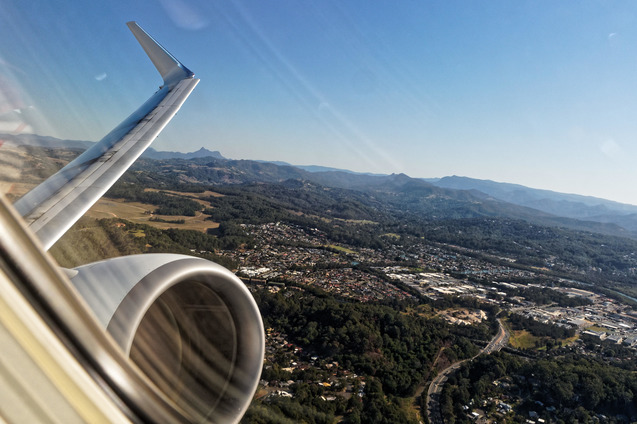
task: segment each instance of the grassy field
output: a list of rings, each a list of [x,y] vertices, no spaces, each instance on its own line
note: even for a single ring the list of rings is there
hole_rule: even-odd
[[[369,225],[370,224],[376,224],[378,223],[373,221],[367,220],[345,219],[335,218],[335,221],[340,221],[348,223],[357,224]]]
[[[433,310],[431,305],[423,304],[418,306],[415,308],[411,307],[407,307],[405,311],[401,314],[407,316],[415,314],[422,317],[429,318],[434,318],[437,314]]]
[[[514,348],[519,349],[532,349],[536,348],[535,342],[543,339],[533,335],[526,330],[511,330],[506,321],[504,320],[505,326],[509,327],[510,333],[509,345]],[[569,338],[561,339],[557,339],[556,342],[561,342],[563,346],[566,346],[574,343],[580,336],[576,335]],[[547,348],[543,346],[537,349],[540,350],[544,350]]]
[[[205,191],[200,193],[190,192],[183,192],[168,190],[162,190],[150,188],[147,188],[143,191],[155,192],[159,192],[161,191],[167,193],[184,197],[189,197],[198,199],[202,197],[224,197],[224,195],[216,192],[210,191]]]
[[[216,228],[220,225],[212,221],[206,220],[207,216],[200,212],[196,212],[195,217],[187,216],[176,216],[156,215],[151,212],[156,209],[155,205],[147,204],[136,202],[129,202],[121,200],[101,198],[86,214],[86,216],[98,219],[103,218],[122,218],[133,222],[146,224],[161,229],[173,228],[194,230],[204,232],[211,228]],[[150,218],[157,218],[171,221],[184,220],[183,224],[165,222],[151,221]],[[211,192],[199,193],[202,197]],[[209,203],[201,201],[205,206],[209,206]]]
[[[420,408],[416,405],[417,401],[413,398],[396,398],[396,400],[402,410],[404,410],[410,419],[415,422],[423,422],[422,420]]]
[[[579,339],[579,335],[577,334],[574,336],[569,338],[563,339],[561,339],[562,343],[564,346],[573,344],[574,343]]]
[[[540,339],[532,335],[526,330],[516,330],[511,332],[511,336],[509,340],[509,344],[514,348],[519,349],[526,349],[535,348],[535,342]]]
[[[198,211],[195,216],[171,216],[155,215],[151,212],[157,209],[157,205],[113,199],[101,198],[84,216],[97,219],[106,218],[122,218],[133,222],[146,224],[161,229],[175,228],[193,230],[204,232],[211,228],[216,228],[220,225],[212,221],[206,221],[207,216]],[[21,176],[22,169],[12,163],[4,163],[0,173],[7,179],[11,178],[14,182],[2,183],[2,190],[8,198],[14,201],[32,189],[38,182],[39,175],[29,175],[19,181],[14,181]],[[50,165],[51,170],[45,169],[49,174],[61,167],[73,157],[45,158],[45,159],[26,153],[20,149],[11,149],[11,159],[19,165],[29,160],[42,164]],[[222,194],[210,190],[200,193],[169,191],[164,191],[170,195],[188,198],[194,200],[202,205],[202,209],[211,207],[211,203],[201,199],[213,197],[222,197]],[[6,158],[8,153],[8,147],[4,146],[4,153]],[[161,191],[156,189],[145,189],[149,191]],[[150,221],[152,217],[160,221]],[[183,224],[174,221],[184,220]],[[160,222],[163,220],[172,222]]]
[[[194,217],[188,216],[168,216],[151,214],[158,206],[137,202],[131,202],[118,199],[102,198],[84,215],[91,218],[99,219],[106,218],[122,218],[133,222],[146,224],[161,229],[175,228],[193,230],[205,232],[209,229],[217,228],[219,224],[212,221],[206,220],[207,216],[198,211]],[[207,191],[200,193],[182,193],[174,191],[165,191],[170,194],[193,199],[202,205],[202,209],[211,207],[210,203],[199,198],[220,197],[224,195],[211,191]],[[17,199],[34,187],[33,183],[12,183],[6,187],[8,197]],[[167,221],[175,221],[184,220],[183,225],[172,222],[166,222],[150,221],[151,218],[158,218]],[[155,189],[145,189],[149,191],[160,191]]]
[[[352,254],[356,253],[356,252],[352,250],[341,246],[335,245],[328,245],[327,247],[338,251],[343,252],[347,254]]]
[[[592,325],[594,326],[587,327],[586,330],[593,331],[601,332],[605,332],[609,330],[608,329],[603,327]]]
[[[98,219],[107,218],[121,218],[136,222],[149,221],[151,211],[155,210],[157,206],[136,202],[128,202],[121,200],[115,200],[102,198],[87,212],[86,216]]]

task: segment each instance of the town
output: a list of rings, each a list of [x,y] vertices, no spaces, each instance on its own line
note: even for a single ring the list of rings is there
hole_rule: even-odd
[[[303,228],[281,223],[271,223],[260,225],[244,225],[245,230],[255,241],[255,245],[241,252],[225,252],[241,262],[238,274],[241,278],[280,283],[291,282],[318,287],[332,293],[364,302],[393,298],[400,300],[414,297],[412,293],[400,287],[408,287],[433,300],[446,296],[470,297],[543,323],[575,328],[582,337],[611,342],[637,348],[637,311],[618,301],[575,286],[584,284],[555,278],[555,286],[546,286],[508,282],[507,277],[523,277],[530,278],[541,275],[541,271],[530,271],[490,264],[452,250],[444,251],[441,246],[429,247],[424,244],[408,253],[417,265],[417,269],[398,265],[386,265],[394,262],[398,252],[331,245],[323,233],[315,229],[306,232]],[[540,305],[524,297],[525,290],[532,288],[551,290],[570,298],[585,300],[586,305],[565,307],[551,303]],[[488,284],[457,278],[458,274],[487,276]],[[464,323],[450,317],[450,323]],[[365,269],[358,266],[365,263]]]
[[[487,320],[486,305],[495,306],[501,311],[546,325],[569,330],[575,335],[559,341],[555,345],[593,356],[596,346],[613,344],[631,349],[633,358],[637,355],[637,312],[626,304],[588,289],[584,283],[562,278],[552,278],[539,269],[516,267],[513,258],[500,258],[492,263],[477,257],[469,250],[451,246],[422,243],[404,251],[397,245],[385,251],[336,244],[319,230],[278,222],[265,224],[241,224],[254,243],[241,250],[222,252],[240,263],[237,273],[253,290],[268,290],[274,293],[283,289],[303,291],[303,287],[316,287],[338,296],[362,302],[386,300],[414,300],[418,297],[435,301],[447,298],[472,299],[486,308],[456,308],[438,311],[437,316],[455,326],[471,326]],[[365,378],[335,362],[328,362],[288,340],[285,334],[268,327],[266,361],[258,398],[266,402],[274,397],[294,397],[303,385],[311,384],[322,402],[336,404],[331,409],[344,410],[352,405],[352,397],[365,397]],[[491,417],[503,418],[512,413],[512,404],[524,405],[524,399],[511,393],[520,390],[512,380],[504,378],[492,382],[502,394],[490,396],[482,405],[465,405],[466,416],[477,422],[494,422]],[[525,342],[516,339],[515,334],[526,332],[511,330],[511,339],[507,347],[508,352],[546,352],[552,345]],[[555,406],[539,403],[527,412],[527,423],[552,422],[556,417]],[[519,283],[520,279],[543,282],[539,283]],[[436,422],[435,415],[429,417],[431,422]]]

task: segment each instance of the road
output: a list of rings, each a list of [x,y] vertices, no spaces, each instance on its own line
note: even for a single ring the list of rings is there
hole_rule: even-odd
[[[442,388],[447,379],[450,374],[460,368],[462,364],[473,359],[483,353],[488,354],[501,350],[508,343],[509,335],[499,318],[498,320],[499,328],[498,333],[494,336],[486,347],[481,350],[479,354],[471,358],[460,361],[453,364],[439,373],[430,384],[427,394],[426,408],[430,424],[445,423],[442,419],[440,407],[440,399]]]
[[[499,328],[497,334],[493,337],[489,343],[480,353],[480,354],[484,353],[489,354],[493,352],[496,352],[500,350],[505,347],[508,342],[509,336],[508,332],[503,325],[500,319],[498,319]]]

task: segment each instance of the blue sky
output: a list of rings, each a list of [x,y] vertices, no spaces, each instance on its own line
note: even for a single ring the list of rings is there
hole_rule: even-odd
[[[413,177],[439,177],[454,174],[600,197],[637,204],[637,115],[637,5],[631,2],[595,1],[572,2],[562,1],[425,1],[289,0],[213,1],[163,0],[144,2],[54,2],[39,0],[16,2],[0,1],[0,88],[11,101],[33,106],[39,115],[38,131],[63,138],[97,140],[143,102],[162,81],[123,23],[134,19],[201,78],[201,84],[153,146],[160,150],[193,151],[203,146],[231,158],[281,160],[296,164],[314,164],[378,173],[405,173]]]

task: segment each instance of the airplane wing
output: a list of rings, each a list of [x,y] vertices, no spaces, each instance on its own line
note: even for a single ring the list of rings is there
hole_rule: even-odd
[[[152,38],[134,21],[127,24],[163,78],[163,86],[132,114],[102,139],[62,169],[18,200],[14,205],[32,231],[36,234],[46,249],[50,248],[118,179],[147,148],[177,112],[199,81],[190,70],[183,65]]]
[[[34,233],[46,249],[50,248],[115,182],[151,143],[177,111],[198,82],[190,71],[165,50],[135,23],[127,24],[162,76],[164,84],[150,99],[99,142],[13,204],[32,232],[27,232],[13,210],[6,209],[0,194],[0,342],[4,347],[3,326],[12,323],[3,307],[6,303],[18,305],[17,301],[5,301],[3,274],[27,296],[33,311],[46,318],[52,330],[98,384],[105,391],[94,396],[108,395],[132,422],[214,422],[237,423],[246,411],[258,386],[265,350],[265,336],[259,309],[245,284],[229,270],[201,258],[170,254],[148,254],[119,257],[83,265],[62,273],[34,240]],[[123,422],[112,409],[97,410],[98,416],[76,401],[78,392],[84,395],[86,391],[70,391],[74,386],[61,378],[59,385],[71,401],[68,410],[88,411],[80,419],[87,422]],[[4,353],[0,358],[0,391],[13,384],[13,376],[3,372]],[[21,404],[0,395],[0,411],[19,411]],[[30,342],[27,347],[15,355],[39,358],[42,349]],[[34,403],[44,412],[54,400],[40,403],[40,390],[34,389]],[[34,379],[28,379],[31,387],[42,386]],[[44,340],[45,330],[33,337]],[[52,358],[66,364],[65,357]],[[74,422],[64,417],[58,422]],[[24,247],[16,241],[24,239]],[[93,418],[108,414],[108,418]]]

